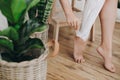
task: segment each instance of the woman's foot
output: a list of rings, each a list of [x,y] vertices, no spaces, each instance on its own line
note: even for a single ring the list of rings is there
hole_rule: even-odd
[[[75,62],[80,63],[86,62],[85,61],[85,60],[83,56],[83,51],[86,43],[84,43],[86,42],[81,39],[77,37],[75,37],[74,42],[74,51],[73,55],[75,60]]]
[[[97,48],[97,52],[103,57],[104,61],[104,65],[105,69],[107,69],[109,71],[114,73],[116,69],[115,68],[115,67],[112,62],[112,52],[109,50],[103,49],[105,48],[101,46]]]

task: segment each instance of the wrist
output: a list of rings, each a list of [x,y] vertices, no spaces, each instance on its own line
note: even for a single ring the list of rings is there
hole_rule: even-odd
[[[72,13],[66,13],[66,17],[74,16],[75,15],[71,12]]]

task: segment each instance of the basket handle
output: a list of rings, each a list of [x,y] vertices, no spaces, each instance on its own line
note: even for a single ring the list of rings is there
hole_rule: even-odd
[[[47,47],[53,47],[55,49],[50,53],[51,54],[47,56],[47,58],[51,57],[55,57],[59,52],[59,42],[55,40],[51,40],[47,43]]]

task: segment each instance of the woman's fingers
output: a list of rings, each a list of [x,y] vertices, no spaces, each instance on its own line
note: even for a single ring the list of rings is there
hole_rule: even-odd
[[[80,28],[80,24],[79,20],[75,20],[77,21],[74,21],[74,25],[73,26],[75,30],[78,30]]]
[[[80,22],[81,21],[77,22],[76,26],[77,24],[77,30],[81,29],[80,28]]]
[[[80,20],[76,18],[69,18],[67,21],[68,25],[71,26],[76,30],[78,30],[80,27]]]
[[[67,20],[68,25],[71,27],[75,26],[74,25],[74,22],[71,20]]]

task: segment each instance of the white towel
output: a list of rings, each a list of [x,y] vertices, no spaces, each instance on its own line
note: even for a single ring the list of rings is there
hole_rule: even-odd
[[[88,39],[90,31],[91,31],[92,25],[93,25],[95,21],[103,6],[105,2],[105,0],[87,0],[85,6],[83,14],[83,18],[82,23],[80,30],[78,30],[76,31],[76,35],[86,41]]]

